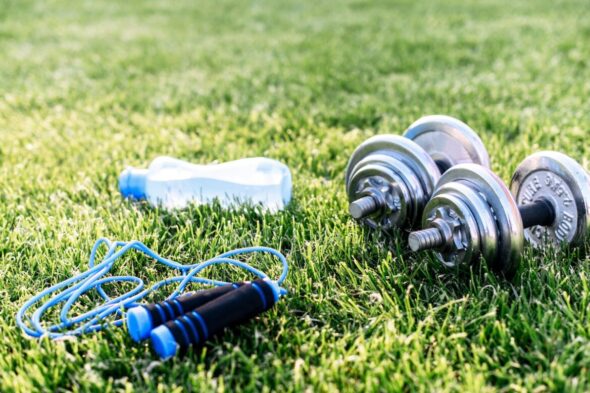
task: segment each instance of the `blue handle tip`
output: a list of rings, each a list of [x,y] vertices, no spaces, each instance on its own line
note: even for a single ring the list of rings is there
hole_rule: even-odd
[[[142,306],[138,306],[130,309],[127,313],[127,318],[126,323],[129,334],[134,341],[139,342],[148,338],[152,329],[153,324],[150,316],[148,311]]]
[[[169,329],[164,325],[162,325],[152,330],[151,335],[152,347],[161,359],[167,359],[172,357],[177,353],[178,345],[173,335]]]
[[[264,281],[268,284],[272,291],[273,292],[274,300],[275,304],[279,299],[281,295],[281,289],[279,285],[275,282],[269,279],[270,278],[265,278]]]

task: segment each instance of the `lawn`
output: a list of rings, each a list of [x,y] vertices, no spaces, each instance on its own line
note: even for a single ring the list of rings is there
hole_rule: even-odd
[[[155,0],[43,2],[0,0],[0,391],[7,391],[288,391],[590,391],[590,263],[582,250],[526,251],[515,277],[509,281],[495,275],[482,264],[458,272],[445,269],[429,253],[411,254],[400,235],[389,239],[358,226],[348,215],[343,173],[350,153],[367,137],[380,133],[400,134],[421,115],[439,113],[459,117],[479,132],[490,153],[493,168],[506,182],[524,156],[545,148],[566,152],[589,168],[590,106],[590,7],[587,0],[310,1]],[[121,328],[60,342],[28,339],[15,324],[15,312],[32,294],[86,269],[93,241],[102,236],[120,240],[141,240],[161,254],[186,263],[248,245],[263,245],[283,250],[292,267],[285,285],[291,292],[272,311],[211,341],[203,350],[161,363],[146,344],[135,344]],[[294,200],[286,211],[273,216],[246,209],[230,212],[212,206],[167,212],[122,200],[117,188],[117,174],[128,165],[146,166],[153,157],[166,154],[199,163],[221,162],[248,156],[269,156],[288,164],[294,177]],[[119,264],[119,271],[155,280],[168,274],[148,259],[133,254]],[[277,276],[279,264],[265,258],[252,261]],[[211,270],[211,277],[245,279],[236,272]]]

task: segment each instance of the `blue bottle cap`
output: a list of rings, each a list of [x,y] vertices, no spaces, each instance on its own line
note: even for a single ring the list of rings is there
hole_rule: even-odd
[[[178,349],[178,345],[174,338],[173,334],[171,332],[165,325],[162,325],[152,330],[150,337],[151,337],[152,346],[155,351],[161,359],[167,359],[175,355]]]
[[[148,173],[148,169],[140,169],[131,167],[127,167],[119,176],[119,189],[124,198],[131,197],[137,199],[143,199],[146,197],[145,186]]]
[[[129,334],[134,341],[139,342],[148,338],[152,329],[153,325],[151,317],[148,311],[142,306],[138,306],[131,309],[127,311],[127,317],[126,321],[127,327]]]

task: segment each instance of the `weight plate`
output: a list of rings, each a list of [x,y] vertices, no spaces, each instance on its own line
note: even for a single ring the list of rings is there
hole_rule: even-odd
[[[438,258],[446,267],[456,267],[472,261],[475,256],[479,254],[480,244],[480,239],[476,220],[467,204],[461,196],[450,193],[444,193],[433,197],[428,203],[423,218],[423,227],[430,228],[435,226],[437,220],[444,221],[452,234],[450,244],[443,247],[439,250],[434,251]]]
[[[386,230],[391,228],[404,226],[407,220],[413,222],[415,213],[413,211],[413,193],[416,189],[410,189],[404,178],[412,176],[411,171],[405,164],[395,158],[381,154],[373,154],[360,161],[355,167],[347,188],[349,203],[365,196],[375,196],[382,200],[384,204],[382,208],[360,221],[372,228],[380,228]],[[419,188],[418,192],[421,192],[421,185],[416,181],[407,183],[413,184]]]
[[[414,170],[424,189],[424,193],[428,196],[430,196],[440,176],[440,171],[431,157],[419,145],[408,139],[400,136],[388,134],[372,136],[358,146],[351,156],[347,166],[345,179],[347,188],[354,169],[357,164],[366,157],[372,154],[383,154],[396,157],[401,160],[407,165]]]
[[[562,244],[581,245],[590,231],[590,177],[583,167],[574,160],[566,155],[558,152],[544,151],[529,156],[517,167],[511,182],[511,190],[516,200],[518,205],[525,205],[543,198],[551,203],[557,217],[551,226],[536,226],[525,229],[525,239],[536,247],[549,243],[554,244]]]
[[[476,164],[459,164],[446,172],[441,178],[437,186],[437,190],[446,184],[456,182],[461,183],[477,191],[490,207],[496,221],[498,229],[498,235],[497,252],[495,257],[487,260],[493,270],[501,272],[508,276],[514,272],[518,265],[523,249],[523,230],[522,221],[515,201],[508,189],[501,180],[489,169]]]
[[[423,148],[432,158],[437,164],[442,173],[453,166],[464,163],[474,163],[490,168],[489,155],[483,143],[475,131],[471,129],[468,125],[459,120],[449,116],[439,115],[432,115],[420,118],[409,127],[404,134],[405,137],[411,139]]]
[[[444,194],[454,195],[466,201],[476,222],[476,229],[479,235],[479,249],[477,255],[474,251],[473,256],[481,255],[487,261],[493,261],[496,257],[498,249],[498,227],[496,220],[490,207],[479,191],[474,189],[466,184],[458,182],[452,182],[438,187],[433,195],[433,199]],[[467,245],[473,248],[474,244]],[[466,262],[471,262],[474,260],[470,260]]]

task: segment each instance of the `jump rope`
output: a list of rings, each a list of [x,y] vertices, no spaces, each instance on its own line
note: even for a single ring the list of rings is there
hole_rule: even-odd
[[[271,308],[287,291],[282,285],[288,273],[288,263],[286,257],[275,249],[264,247],[252,247],[236,249],[199,263],[185,265],[160,256],[139,241],[122,242],[100,238],[94,245],[90,254],[88,270],[52,286],[35,295],[22,306],[16,316],[18,326],[28,335],[35,338],[46,337],[55,339],[95,332],[109,327],[127,324],[128,332],[135,341],[151,338],[152,346],[160,357],[168,358],[194,345],[201,345],[210,337],[220,332],[225,328],[241,323]],[[129,275],[113,276],[108,275],[118,260],[131,250],[138,251],[180,274],[157,282],[148,288],[141,278]],[[256,281],[235,283],[216,280],[200,276],[203,270],[214,265],[230,265],[240,268],[257,277]],[[270,254],[282,263],[282,272],[277,280],[271,280],[263,271],[233,257],[259,253]],[[72,309],[83,296],[95,291],[104,302],[88,311],[72,316]],[[152,293],[170,284],[178,284],[173,293],[164,302],[149,304],[140,302]],[[132,289],[115,297],[108,296],[102,285],[118,283],[135,285]],[[57,307],[60,323],[45,325],[42,320],[48,313],[53,312]],[[213,288],[183,294],[188,284],[202,284]],[[102,246],[106,246],[107,250],[101,261],[96,263],[97,253]]]

